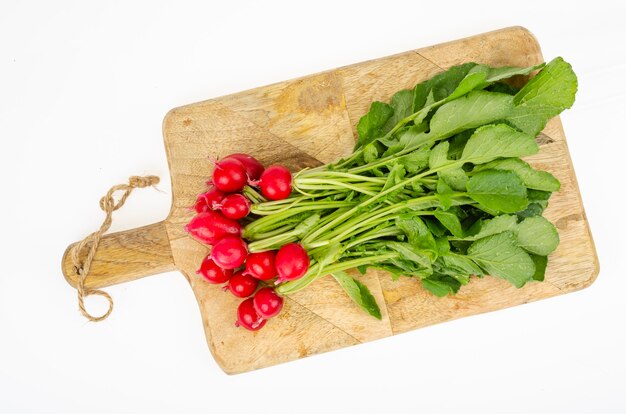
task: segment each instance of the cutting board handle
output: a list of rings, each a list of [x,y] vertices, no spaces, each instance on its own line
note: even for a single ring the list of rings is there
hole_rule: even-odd
[[[170,271],[175,269],[171,248],[164,221],[142,227],[103,236],[101,240],[85,282],[85,288],[99,288],[135,280],[147,276]],[[77,280],[76,270],[72,262],[70,252],[75,243],[67,248],[62,260],[62,271],[69,284],[75,287]]]

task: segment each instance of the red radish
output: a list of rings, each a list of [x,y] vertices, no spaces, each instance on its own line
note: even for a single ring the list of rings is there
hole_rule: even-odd
[[[240,271],[233,274],[224,290],[229,290],[234,295],[241,298],[246,298],[254,293],[258,285],[258,280],[250,276],[243,274],[243,271]]]
[[[246,261],[246,267],[244,274],[252,276],[257,279],[265,281],[274,278],[276,275],[275,261],[276,251],[264,251],[266,252],[253,253],[249,254]]]
[[[224,217],[220,212],[212,211],[208,211],[203,213],[198,214],[185,226],[185,230],[193,237],[197,240],[203,243],[212,245],[222,238],[227,235],[239,236],[241,233],[241,225],[236,221]]]
[[[197,200],[194,207],[197,213],[201,213],[216,209],[222,202],[226,194],[214,187],[212,187],[206,192],[198,195]]]
[[[249,214],[250,210],[251,202],[244,195],[240,194],[231,194],[226,196],[218,207],[221,210],[222,214],[228,218],[237,220],[245,217]]]
[[[253,305],[258,315],[265,319],[271,318],[277,315],[281,310],[283,306],[283,299],[277,294],[273,288],[265,287],[258,291],[253,298]]]
[[[239,191],[243,189],[247,182],[247,175],[245,167],[241,162],[234,158],[226,158],[215,163],[215,167],[213,172],[212,179],[213,185],[222,191],[230,193]]]
[[[268,200],[279,200],[287,198],[290,194],[292,190],[292,177],[290,172],[286,167],[278,165],[272,165],[265,170],[261,176],[259,184],[262,193]]]
[[[253,302],[253,298],[249,298],[240,303],[237,312],[237,320],[235,324],[237,327],[242,326],[247,329],[252,331],[256,331],[260,329],[264,326],[267,321],[259,316],[254,308]]]
[[[239,153],[234,153],[236,154],[231,154],[223,158],[234,158],[241,162],[244,166],[246,170],[249,180],[258,180],[263,172],[264,168],[262,164],[255,158],[247,154]]]
[[[234,269],[240,266],[245,262],[247,254],[247,245],[242,239],[236,236],[225,236],[216,243],[215,244],[211,252],[211,257],[216,264],[225,269]]]
[[[233,271],[229,269],[224,269],[220,267],[213,261],[209,254],[203,261],[200,268],[195,273],[202,276],[207,282],[215,284],[223,283],[229,281],[233,273]]]
[[[309,267],[310,261],[306,251],[301,245],[294,243],[290,243],[282,246],[276,256],[276,268],[278,275],[277,283],[288,281],[295,280],[303,276],[307,271]]]

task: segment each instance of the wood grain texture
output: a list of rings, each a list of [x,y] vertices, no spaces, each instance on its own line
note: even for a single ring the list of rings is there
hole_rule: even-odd
[[[175,270],[169,239],[164,222],[154,224],[131,230],[105,235],[101,241],[91,266],[89,275],[85,282],[85,288],[99,288],[135,280],[147,276]],[[75,287],[78,278],[69,253],[76,243],[67,248],[62,260],[62,270],[68,282]],[[88,251],[84,251],[81,257],[83,260]]]
[[[284,311],[261,330],[253,333],[234,327],[234,315],[239,300],[202,281],[194,272],[208,249],[185,235],[183,227],[193,214],[187,208],[206,187],[205,182],[212,172],[206,157],[219,157],[234,152],[246,152],[260,159],[264,164],[281,163],[294,170],[334,160],[350,153],[354,142],[354,126],[373,100],[388,100],[394,92],[414,85],[453,65],[471,61],[493,65],[527,66],[543,61],[536,39],[524,28],[514,27],[473,37],[370,61],[174,109],[164,119],[163,130],[173,189],[173,208],[164,225],[169,246],[157,244],[189,281],[199,304],[208,344],[216,360],[227,373],[244,372],[466,316],[499,309],[562,294],[588,286],[597,276],[599,266],[560,121],[553,119],[538,138],[542,152],[527,159],[533,165],[551,172],[562,182],[562,190],[554,195],[545,214],[557,226],[561,239],[558,249],[551,255],[545,282],[529,284],[520,290],[497,278],[475,279],[454,297],[437,298],[423,290],[417,281],[405,277],[395,282],[383,271],[370,271],[361,278],[381,304],[382,322],[369,317],[356,307],[331,278],[322,278],[286,300]],[[107,274],[118,270],[116,263],[125,259],[117,256],[109,267],[86,281],[100,286],[93,278],[120,281]],[[106,268],[108,250],[97,255]],[[157,268],[168,268],[163,261],[156,261]],[[118,235],[112,235],[110,240],[119,240]],[[155,269],[145,268],[146,273]]]

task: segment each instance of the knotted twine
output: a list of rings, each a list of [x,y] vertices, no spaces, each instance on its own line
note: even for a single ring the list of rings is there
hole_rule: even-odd
[[[107,292],[97,289],[85,287],[85,281],[89,273],[91,265],[102,237],[110,228],[112,221],[112,213],[122,207],[131,193],[136,188],[143,188],[157,185],[160,180],[158,176],[130,176],[128,184],[121,184],[113,186],[100,201],[100,208],[105,212],[106,216],[99,230],[89,235],[83,240],[75,245],[70,253],[72,261],[76,271],[77,276],[76,290],[77,288],[79,310],[84,317],[93,322],[98,322],[107,318],[111,313],[113,309],[113,301],[111,296]],[[108,310],[102,315],[97,317],[90,314],[85,308],[84,299],[92,295],[98,295],[106,298],[109,303]],[[81,252],[88,247],[89,249],[87,255],[82,262],[79,257]],[[115,193],[120,191],[124,191],[120,198],[116,203],[113,197]]]

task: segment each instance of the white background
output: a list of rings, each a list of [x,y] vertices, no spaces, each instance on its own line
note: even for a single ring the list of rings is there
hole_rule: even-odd
[[[626,412],[626,365],[624,245],[624,182],[626,70],[624,8],[619,1],[505,3],[501,1],[363,2],[349,5],[339,1],[272,2],[52,1],[1,1],[0,6],[0,168],[2,185],[0,251],[0,413],[210,412],[314,412],[435,412],[526,413],[530,412],[607,413]],[[161,120],[169,108],[315,72],[512,25],[524,25],[538,37],[547,60],[560,54],[573,64],[581,82],[576,105],[562,117],[602,268],[598,281],[586,290],[535,303],[457,321],[243,375],[227,376],[217,367],[206,345],[201,320],[191,289],[180,274],[170,273],[107,289],[117,304],[112,316],[102,324],[87,323],[77,311],[76,296],[60,274],[60,259],[66,246],[96,229],[102,217],[96,202],[112,184],[124,182],[129,175],[153,173],[162,177],[161,191],[138,190],[116,216],[113,231],[138,226],[164,219],[170,207],[170,184],[161,135]],[[96,299],[88,305],[96,311],[104,309]]]

